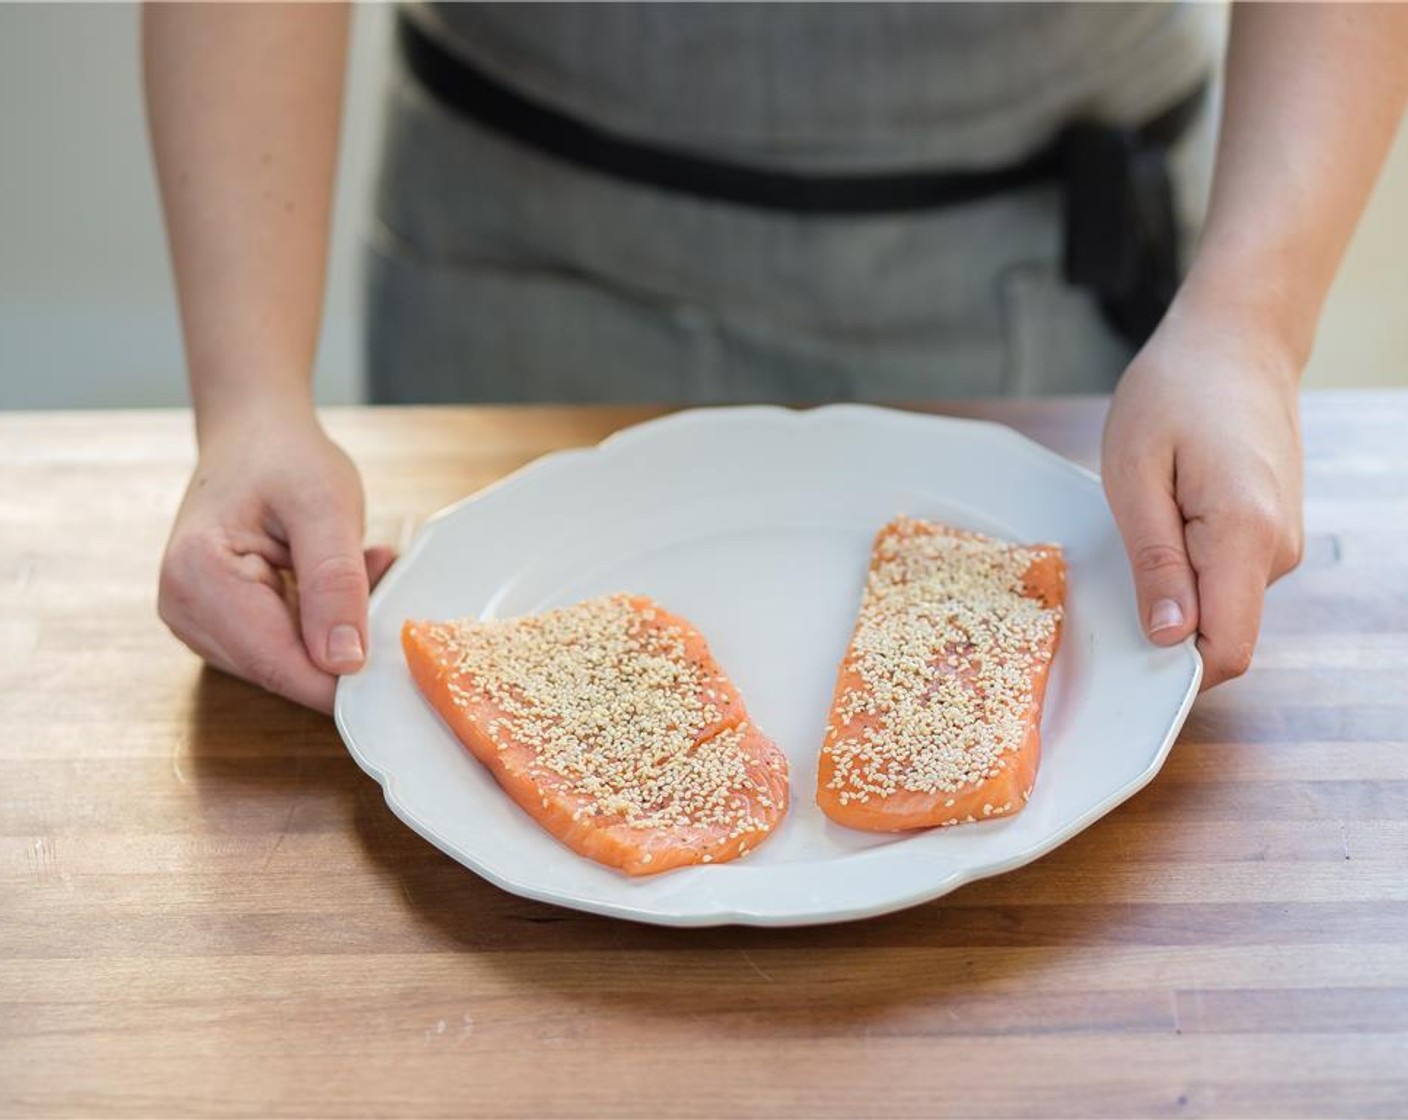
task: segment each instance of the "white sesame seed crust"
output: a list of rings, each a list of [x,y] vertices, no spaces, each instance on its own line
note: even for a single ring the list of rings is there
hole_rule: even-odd
[[[666,830],[684,841],[714,847],[715,855],[700,854],[702,863],[723,857],[719,846],[744,836],[755,845],[769,834],[780,814],[777,773],[786,769],[779,751],[758,759],[741,748],[750,730],[741,703],[709,692],[705,685],[721,680],[697,633],[644,600],[616,594],[538,615],[502,620],[431,623],[430,632],[446,649],[451,672],[445,680],[456,705],[496,714],[481,727],[489,736],[505,735],[534,749],[529,774],[547,800],[558,797],[571,807],[571,819],[599,828],[621,826],[638,830]],[[639,861],[649,865],[655,857],[647,852]]]
[[[1049,659],[1062,616],[1061,604],[1042,602],[1024,584],[1031,565],[1060,551],[1052,546],[1024,547],[902,516],[879,533],[853,640],[845,661],[823,752],[833,764],[829,785],[841,804],[902,793],[956,794],[997,776],[1006,764],[1002,756],[1024,744],[1034,707],[1033,668]],[[1011,803],[983,806],[984,817],[1010,811]]]

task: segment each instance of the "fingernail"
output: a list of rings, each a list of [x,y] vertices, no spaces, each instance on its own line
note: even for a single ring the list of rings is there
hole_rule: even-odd
[[[335,664],[360,664],[364,659],[364,651],[358,630],[353,626],[346,624],[338,624],[331,629],[327,643],[327,654],[329,662]]]
[[[1168,629],[1181,627],[1184,623],[1185,617],[1181,607],[1176,601],[1169,599],[1164,599],[1156,602],[1150,611],[1149,633],[1153,634]]]

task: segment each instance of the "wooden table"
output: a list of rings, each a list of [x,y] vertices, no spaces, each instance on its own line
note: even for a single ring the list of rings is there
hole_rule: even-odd
[[[672,931],[604,920],[515,898],[484,883],[408,832],[343,749],[330,722],[200,667],[154,618],[157,557],[193,453],[188,416],[173,413],[0,416],[0,1115],[484,1115],[501,1116],[1396,1115],[1408,1109],[1408,394],[1313,396],[1306,399],[1309,551],[1303,568],[1274,589],[1252,674],[1200,700],[1162,776],[1128,804],[1038,864],[891,917],[820,929]],[[327,418],[366,473],[372,536],[396,541],[431,511],[551,448],[587,443],[647,413],[634,409],[338,411]],[[1093,463],[1102,405],[1067,401],[961,408],[1009,422],[1074,458]]]

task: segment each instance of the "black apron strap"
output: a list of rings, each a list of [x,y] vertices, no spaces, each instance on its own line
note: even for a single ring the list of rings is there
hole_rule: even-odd
[[[1132,346],[1141,346],[1157,327],[1175,295],[1182,273],[1179,257],[1179,234],[1167,146],[1147,139],[1135,130],[1084,123],[1069,128],[1063,139],[1063,174],[1065,190],[1065,277],[1070,283],[1089,289],[1099,301],[1106,319]]]

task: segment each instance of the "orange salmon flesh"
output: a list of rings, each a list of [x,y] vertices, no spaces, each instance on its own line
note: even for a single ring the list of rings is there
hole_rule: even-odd
[[[692,864],[722,863],[741,857],[771,836],[788,809],[788,772],[785,756],[751,721],[741,697],[694,626],[644,597],[618,595],[593,599],[564,609],[505,621],[406,622],[401,633],[404,652],[415,683],[440,717],[525,813],[574,852],[632,875],[649,875]]]
[[[1066,567],[1058,545],[1019,545],[930,522],[901,517],[882,528],[874,540],[868,579],[851,643],[841,664],[818,767],[817,803],[829,818],[848,827],[872,832],[958,825],[1019,812],[1031,795],[1037,773],[1043,700],[1062,625]]]

